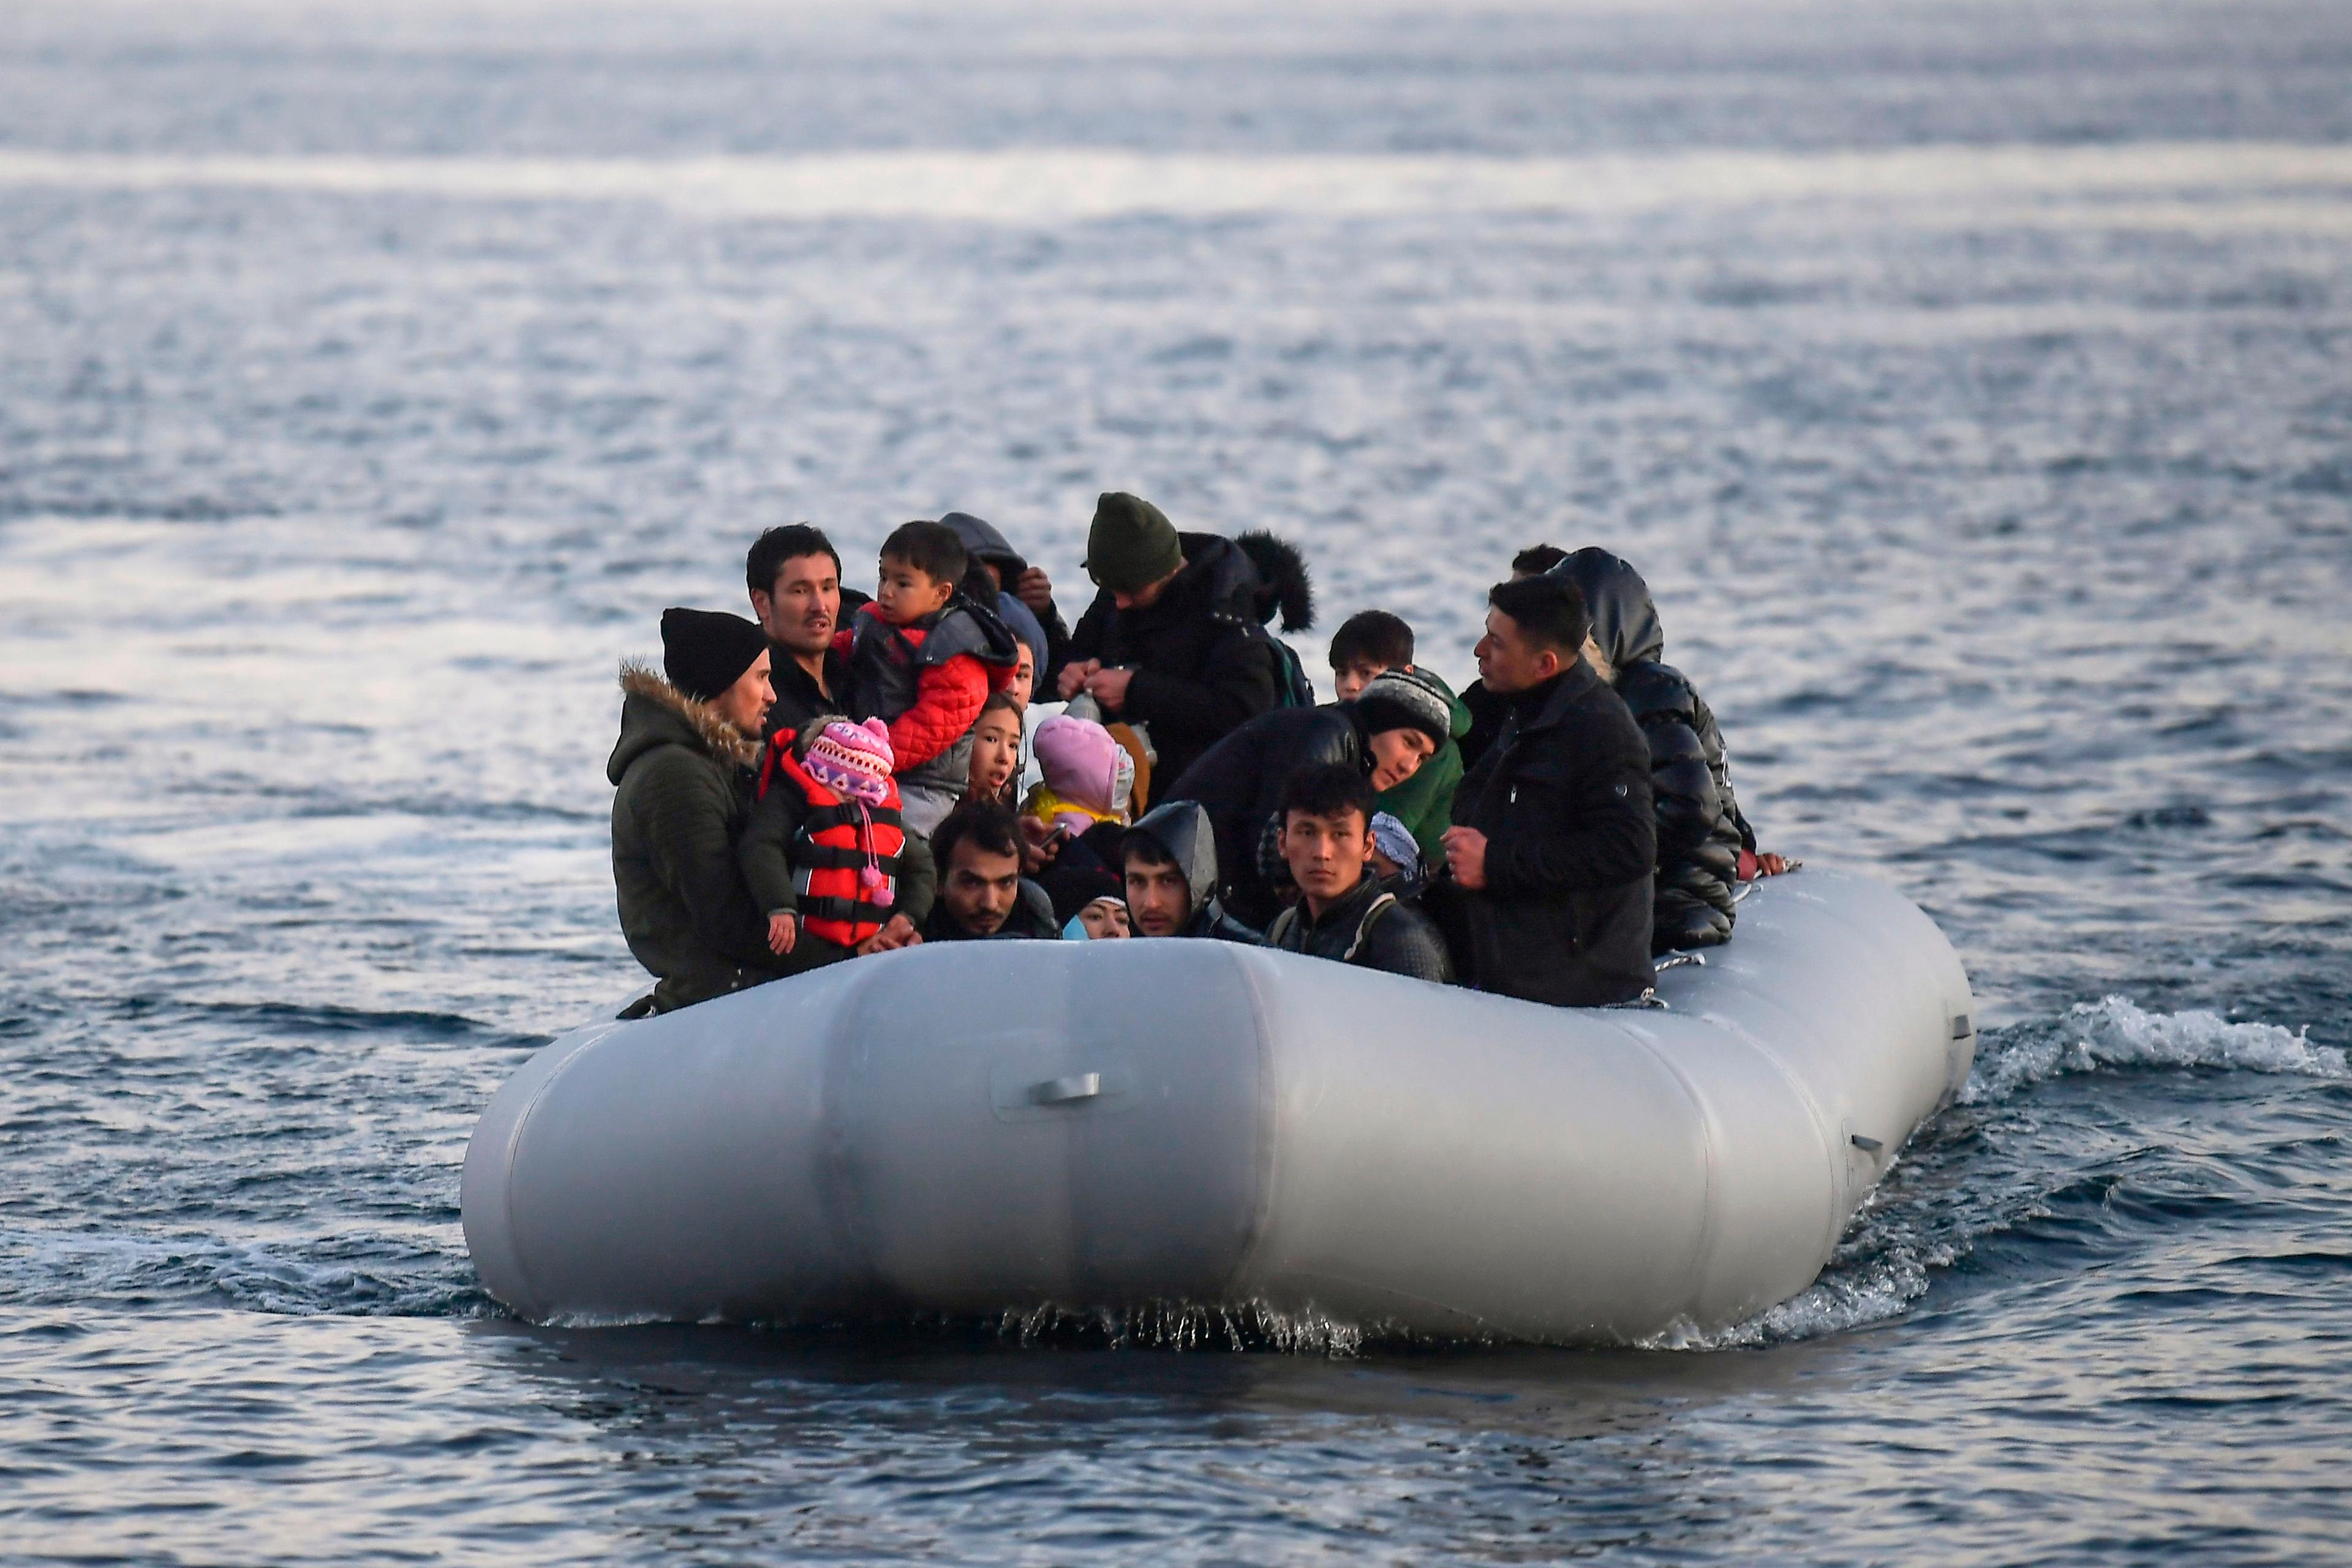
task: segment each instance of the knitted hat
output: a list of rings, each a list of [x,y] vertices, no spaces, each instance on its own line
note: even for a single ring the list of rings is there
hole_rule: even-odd
[[[1418,875],[1422,855],[1418,843],[1399,818],[1389,813],[1380,812],[1373,816],[1369,826],[1376,851],[1396,865],[1402,874],[1409,878]]]
[[[660,623],[665,652],[664,669],[671,684],[690,698],[709,701],[726,692],[769,647],[766,636],[758,624],[728,613],[674,607],[664,610]]]
[[[1417,730],[1441,748],[1451,736],[1454,702],[1434,679],[1414,668],[1386,669],[1366,685],[1352,704],[1367,735],[1403,727]]]
[[[1086,568],[1098,586],[1115,593],[1133,593],[1170,576],[1184,564],[1176,530],[1166,516],[1153,504],[1124,492],[1105,492],[1100,496],[1088,535]]]
[[[1045,719],[1034,736],[1034,752],[1046,785],[1056,795],[1099,812],[1118,815],[1128,810],[1133,780],[1133,763],[1129,753],[1102,724],[1065,714]]]
[[[844,718],[825,722],[808,742],[801,763],[812,778],[839,795],[877,805],[887,802],[895,757],[884,722],[875,718],[857,724]]]

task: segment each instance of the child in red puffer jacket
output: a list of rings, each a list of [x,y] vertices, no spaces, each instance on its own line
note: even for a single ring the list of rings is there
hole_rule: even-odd
[[[917,521],[897,528],[881,546],[877,595],[836,640],[850,662],[850,716],[884,721],[894,755],[906,826],[928,837],[968,789],[971,730],[991,693],[1009,686],[1017,660],[1017,639],[995,615],[958,593],[969,559],[955,531],[936,521]]]

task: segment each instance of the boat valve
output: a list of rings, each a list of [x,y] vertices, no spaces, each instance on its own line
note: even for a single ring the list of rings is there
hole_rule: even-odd
[[[1029,1093],[1031,1102],[1041,1105],[1063,1104],[1097,1097],[1102,1093],[1102,1081],[1100,1073],[1092,1072],[1066,1076],[1032,1085]]]

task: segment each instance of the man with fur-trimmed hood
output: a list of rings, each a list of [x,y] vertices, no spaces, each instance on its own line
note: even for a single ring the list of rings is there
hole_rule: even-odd
[[[767,923],[740,877],[735,846],[751,803],[763,719],[773,700],[767,638],[755,623],[727,614],[671,607],[663,613],[664,673],[635,662],[624,664],[622,729],[606,771],[616,790],[611,823],[618,915],[631,952],[657,980],[652,994],[633,1006],[628,1016],[667,1011],[775,978],[791,969],[768,948]]]

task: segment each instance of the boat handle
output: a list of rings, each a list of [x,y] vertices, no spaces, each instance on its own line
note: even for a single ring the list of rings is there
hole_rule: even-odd
[[[1031,1086],[1028,1095],[1032,1102],[1042,1105],[1064,1104],[1097,1097],[1102,1093],[1102,1079],[1099,1072],[1087,1072],[1049,1079]]]
[[[1882,1141],[1858,1133],[1850,1135],[1850,1142],[1853,1147],[1866,1153],[1875,1154],[1885,1147]]]

